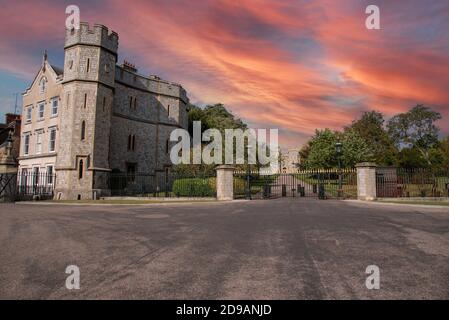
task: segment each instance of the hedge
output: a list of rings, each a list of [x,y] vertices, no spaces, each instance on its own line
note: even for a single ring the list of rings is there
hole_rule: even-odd
[[[215,192],[216,188],[215,186],[216,178],[204,178],[206,179],[198,178],[184,178],[182,179],[178,179],[174,181],[172,190],[174,195],[182,197],[202,197],[215,196]]]

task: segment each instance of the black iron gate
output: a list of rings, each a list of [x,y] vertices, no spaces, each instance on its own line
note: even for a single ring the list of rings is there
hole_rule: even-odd
[[[265,199],[287,197],[296,197],[301,198],[310,197],[320,199],[327,199],[331,198],[340,199],[357,198],[357,178],[355,169],[345,169],[341,170],[335,169],[333,170],[300,170],[292,172],[284,172],[273,174],[265,174],[261,171],[256,171],[246,172],[242,171],[234,173],[234,198],[259,199]]]

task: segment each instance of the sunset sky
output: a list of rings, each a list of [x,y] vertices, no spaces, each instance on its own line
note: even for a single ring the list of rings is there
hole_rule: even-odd
[[[356,0],[350,1],[328,0],[208,0],[160,0],[42,1],[0,0],[0,114],[14,111],[13,93],[24,91],[40,67],[43,51],[47,49],[51,64],[62,66],[66,6],[73,3],[80,7],[82,21],[104,24],[119,34],[119,64],[125,59],[134,63],[143,75],[157,74],[165,79],[181,83],[187,91],[192,102],[201,105],[222,102],[235,114],[254,128],[279,128],[281,143],[285,146],[299,146],[318,128],[339,129],[367,110],[379,110],[388,117],[422,103],[442,113],[444,118],[439,124],[445,134],[449,134],[449,0]],[[366,30],[365,25],[365,8],[370,4],[379,5],[381,12],[381,30]]]

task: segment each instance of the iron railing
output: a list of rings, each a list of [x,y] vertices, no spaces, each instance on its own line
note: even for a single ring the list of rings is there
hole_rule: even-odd
[[[109,184],[112,196],[156,197],[216,197],[216,176],[213,174],[199,174],[195,175],[172,173],[161,172],[154,174],[135,174],[113,173],[109,174]]]
[[[449,197],[449,170],[422,169],[420,168],[411,169],[395,168],[378,168],[376,172],[376,179],[377,197],[381,198],[396,197],[394,198],[409,197]]]
[[[286,172],[272,173],[260,171],[236,171],[234,174],[234,198],[240,198],[255,199],[285,197],[316,197],[322,199],[335,198],[344,199],[357,197],[357,176],[356,169],[352,168],[350,169],[342,169],[298,170]]]

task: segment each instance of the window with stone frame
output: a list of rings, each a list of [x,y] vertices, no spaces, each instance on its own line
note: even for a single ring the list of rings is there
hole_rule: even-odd
[[[45,102],[40,102],[38,105],[38,119],[41,120],[44,118],[45,112],[44,114],[45,110]]]
[[[86,125],[85,121],[82,121],[81,126],[80,138],[82,141],[85,140],[86,130]]]
[[[36,154],[40,154],[42,153],[43,135],[43,131],[37,131],[36,134],[36,148],[35,152]]]
[[[51,100],[51,116],[56,116],[58,114],[59,98],[60,97],[56,97]]]
[[[30,122],[32,119],[32,106],[28,106],[27,108],[26,106],[26,122]]]
[[[47,86],[47,81],[46,77],[42,77],[40,80],[39,85],[39,90],[41,94],[45,93]]]
[[[48,165],[47,168],[47,184],[52,185],[54,180],[54,169],[53,165]]]
[[[30,133],[26,133],[24,136],[24,145],[23,149],[24,155],[28,155],[29,154],[30,140]]]
[[[56,128],[50,128],[49,131],[49,152],[54,152],[56,148]]]

